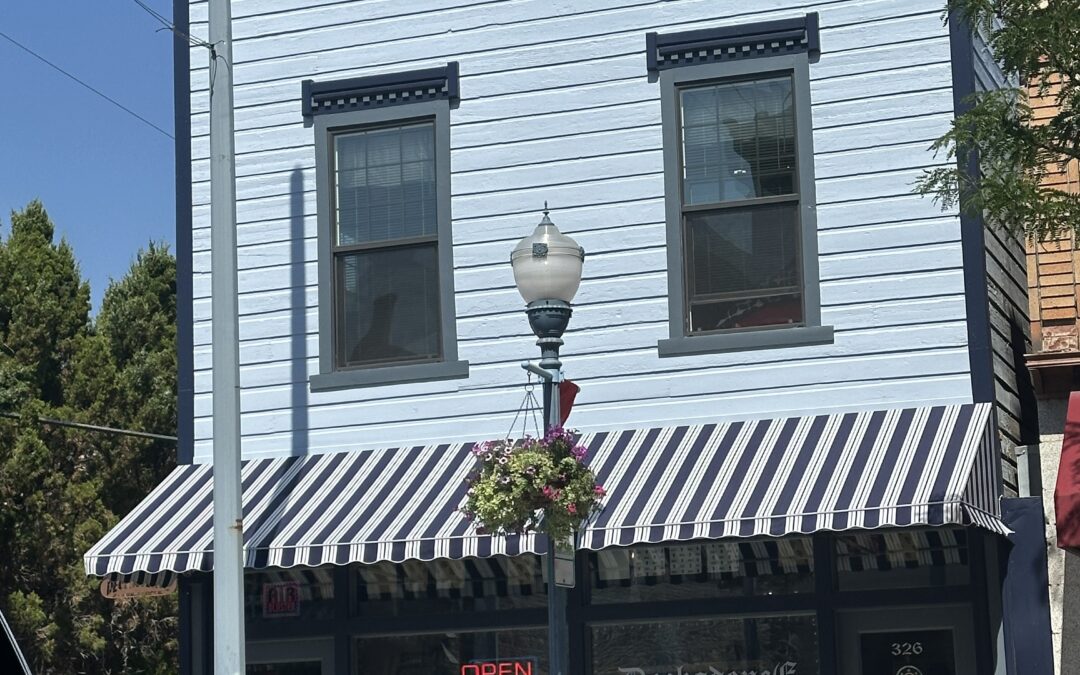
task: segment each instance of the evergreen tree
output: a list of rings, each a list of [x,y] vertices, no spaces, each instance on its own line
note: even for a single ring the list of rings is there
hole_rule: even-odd
[[[86,578],[81,556],[172,468],[174,448],[169,443],[39,424],[40,416],[169,434],[175,432],[175,261],[164,247],[152,245],[140,253],[126,276],[108,287],[96,322],[90,320],[89,289],[66,242],[54,240],[54,227],[41,203],[35,201],[12,216],[10,235],[0,241],[0,411],[19,414],[19,419],[0,419],[0,593],[0,605],[9,617],[35,673],[175,673],[175,597],[114,602],[99,595],[100,580]]]
[[[949,0],[950,20],[960,20],[986,38],[1007,77],[1020,86],[974,94],[968,110],[956,118],[951,129],[932,146],[946,152],[950,160],[961,160],[925,173],[916,188],[950,208],[960,203],[969,212],[983,213],[991,224],[1022,230],[1031,238],[1041,239],[1080,229],[1080,196],[1042,184],[1045,175],[1080,157],[1080,0]],[[1049,95],[1059,107],[1057,114],[1047,120],[1036,120],[1025,90],[1031,82],[1043,97]],[[974,175],[966,170],[969,160],[977,159],[978,171]]]

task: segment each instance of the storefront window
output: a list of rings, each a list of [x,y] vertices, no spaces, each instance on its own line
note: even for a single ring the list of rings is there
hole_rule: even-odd
[[[534,554],[510,557],[472,558],[461,560],[412,561],[353,566],[352,572],[354,612],[361,615],[400,615],[546,607],[546,591],[540,558]]]
[[[527,629],[466,633],[449,633],[385,637],[358,638],[356,642],[356,668],[354,672],[358,675],[474,675],[491,672],[491,664],[509,664],[510,670],[518,675],[547,675],[547,648],[546,629]]]
[[[289,619],[328,619],[334,616],[334,585],[332,568],[290,568],[245,574],[245,614],[250,619],[280,620]]]
[[[593,675],[649,675],[675,673],[694,675],[701,673],[755,673],[759,675],[819,675],[816,621],[812,616],[781,616],[711,619],[595,626],[591,629],[593,665]]]
[[[592,555],[592,602],[599,603],[678,600],[745,595],[808,593],[814,591],[812,539],[801,537],[788,537],[781,539],[703,543],[604,549]]]
[[[967,534],[964,530],[943,528],[932,530],[897,530],[884,533],[865,532],[840,534],[835,539],[837,550],[837,582],[840,590],[856,590],[882,588],[959,585],[969,583]]]

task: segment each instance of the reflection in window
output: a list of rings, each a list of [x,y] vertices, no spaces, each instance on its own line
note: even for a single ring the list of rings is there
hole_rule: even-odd
[[[804,324],[796,154],[795,116],[791,76],[689,87],[680,91],[682,130],[682,196],[687,295],[687,330],[690,334],[770,326]]]
[[[421,635],[372,637],[356,639],[356,672],[367,675],[459,675],[470,670],[461,666],[498,660],[507,661],[511,660],[531,664],[533,675],[545,675],[547,671],[547,634],[545,628],[480,632],[440,633]]]
[[[795,129],[791,78],[784,77],[689,88],[681,92],[683,124],[684,204],[695,205],[795,193]]]
[[[441,331],[439,297],[438,233],[433,122],[342,133],[334,136],[334,231],[335,291],[338,308],[337,366],[347,366],[429,361],[440,359]]]
[[[533,555],[469,558],[460,560],[440,559],[430,562],[410,561],[357,566],[352,567],[355,612],[365,615],[402,615],[447,612],[478,611],[546,606],[546,591],[540,557]]]
[[[782,675],[819,675],[816,620],[811,616],[788,615],[769,617],[712,619],[595,626],[591,629],[593,664],[593,675],[632,675],[662,673],[767,673]]]
[[[943,528],[931,530],[898,530],[881,533],[847,533],[836,536],[836,546],[839,589],[854,590],[875,588],[957,585],[969,583],[967,534],[964,530]]]
[[[664,546],[641,546],[605,549],[592,554],[592,602],[599,603],[680,600],[758,594],[787,594],[813,591],[813,545],[809,538],[786,537],[781,539],[731,542],[725,541]]]

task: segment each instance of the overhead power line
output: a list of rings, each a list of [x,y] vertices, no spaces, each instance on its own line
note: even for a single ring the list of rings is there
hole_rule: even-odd
[[[14,45],[95,94],[169,138],[175,140],[173,135],[152,122],[69,72],[0,30],[0,36]]]
[[[192,45],[204,47],[213,50],[213,45],[206,41],[192,36],[178,29],[171,21],[141,0],[133,0],[133,2],[141,8],[158,22],[166,29],[188,40]]]
[[[80,429],[90,431],[158,440],[170,441],[174,442],[178,440],[176,436],[165,435],[147,432],[101,426],[43,417],[35,417],[36,421],[43,424]],[[22,419],[18,413],[6,412],[0,412],[0,417],[15,419]]]

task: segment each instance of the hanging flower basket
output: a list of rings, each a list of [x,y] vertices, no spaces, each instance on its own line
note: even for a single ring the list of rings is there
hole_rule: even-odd
[[[507,440],[477,444],[472,451],[478,461],[478,466],[466,480],[469,486],[465,504],[460,510],[467,519],[476,523],[481,532],[495,534],[523,534],[535,531],[541,531],[562,542],[572,535],[585,520],[598,510],[605,491],[597,482],[594,472],[584,463],[587,448],[576,444],[575,435],[561,428],[554,428],[541,439],[526,437],[519,441]]]

